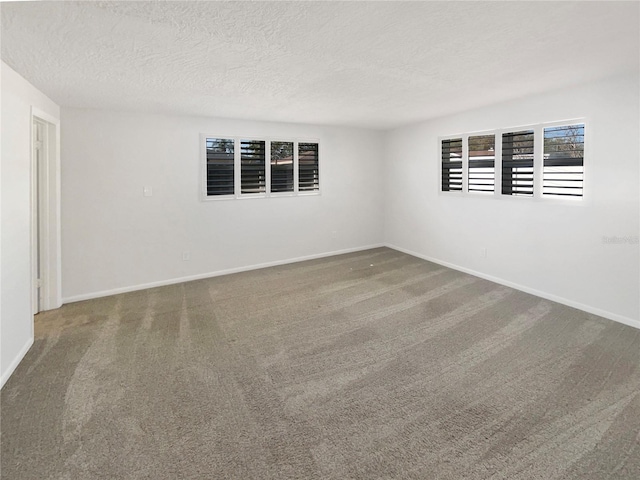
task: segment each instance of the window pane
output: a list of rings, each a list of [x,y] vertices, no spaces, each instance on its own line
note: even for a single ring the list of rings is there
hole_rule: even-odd
[[[546,196],[566,196],[581,197],[583,193],[584,169],[584,124],[544,128],[544,151],[542,193]]]
[[[265,150],[265,141],[251,140],[241,140],[241,194],[256,193],[264,193],[266,190],[266,170],[265,163],[266,159]]]
[[[220,195],[234,195],[234,139],[210,138],[206,138],[206,145],[207,177],[207,196]]]
[[[299,191],[319,191],[319,168],[318,145],[317,143],[299,143],[298,147],[299,153]]]
[[[478,192],[493,193],[495,181],[495,135],[484,135],[482,136],[470,136],[468,142],[468,191],[473,192]]]
[[[442,174],[441,181],[442,191],[462,191],[462,138],[442,140],[441,146],[442,150],[441,161],[442,159]]]
[[[294,192],[294,169],[293,165],[294,157],[294,142],[271,142],[271,192],[275,193],[280,192]]]
[[[502,136],[502,194],[508,195],[533,196],[533,187],[534,145],[534,134],[533,130],[505,133]]]

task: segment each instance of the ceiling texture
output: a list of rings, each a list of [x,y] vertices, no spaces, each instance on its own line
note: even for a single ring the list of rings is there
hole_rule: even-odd
[[[10,2],[1,4],[1,58],[62,107],[96,108],[305,123],[343,125],[385,129],[610,76],[640,69],[640,2],[282,2]]]

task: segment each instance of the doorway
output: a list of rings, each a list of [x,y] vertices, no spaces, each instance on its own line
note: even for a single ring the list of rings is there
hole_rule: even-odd
[[[32,216],[31,238],[32,262],[32,310],[34,315],[42,311],[61,307],[60,257],[60,213],[59,140],[59,120],[39,111],[32,109],[32,135],[31,194]]]

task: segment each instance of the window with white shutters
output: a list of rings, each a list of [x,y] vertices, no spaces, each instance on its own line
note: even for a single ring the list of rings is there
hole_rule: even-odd
[[[241,194],[262,193],[266,192],[266,170],[265,163],[266,159],[265,148],[265,141],[253,140],[241,140]]]
[[[271,170],[271,192],[275,193],[282,192],[294,192],[294,142],[271,141],[271,154],[270,158]]]
[[[441,145],[441,187],[442,191],[462,191],[462,181],[463,177],[462,170],[462,138],[455,138],[442,140]]]
[[[523,131],[504,133],[502,137],[502,195],[508,195],[533,196],[534,182],[534,130]]]
[[[206,138],[206,192],[207,196],[234,195],[234,140],[222,138]]]
[[[256,139],[245,137],[232,138],[220,135],[202,135],[201,139],[203,147],[204,170],[201,199],[257,198],[266,198],[272,196],[294,196],[300,194],[320,194],[319,159],[319,143],[312,141]]]
[[[544,146],[542,196],[558,196],[581,197],[583,193],[584,169],[584,124],[574,124],[576,125],[556,126],[544,128]]]
[[[468,139],[468,192],[493,193],[495,182],[495,135],[482,135],[478,136],[470,136]]]
[[[319,166],[318,143],[299,143],[298,147],[299,165],[299,192],[319,191]]]
[[[582,199],[585,194],[585,119],[576,119],[466,134],[450,135],[439,138],[440,156],[440,192],[453,192],[461,196],[481,196],[489,198],[528,197],[539,200],[553,200]]]

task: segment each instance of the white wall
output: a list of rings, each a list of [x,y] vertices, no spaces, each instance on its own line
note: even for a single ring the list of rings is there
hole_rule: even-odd
[[[382,243],[381,133],[362,129],[227,120],[211,118],[119,113],[109,111],[62,108],[62,258],[63,298],[68,301],[179,279],[376,245]],[[200,133],[205,134],[318,138],[320,143],[321,196],[206,201],[200,201]],[[143,186],[153,187],[153,197],[143,197]],[[190,261],[182,261],[182,253],[190,250]]]
[[[506,103],[395,130],[389,133],[386,152],[385,243],[428,258],[611,318],[640,327],[640,259],[638,243],[604,244],[603,236],[637,237],[639,233],[639,81],[637,74],[607,80]],[[439,193],[439,136],[567,119],[587,117],[589,148],[585,162],[586,180],[585,200],[578,205],[571,203],[549,203],[523,198],[480,198]],[[481,248],[487,248],[487,258],[481,256]]]
[[[1,163],[2,167],[1,188],[1,200],[2,228],[0,237],[1,271],[0,343],[1,347],[0,357],[1,385],[6,381],[33,342],[33,333],[31,259],[31,113],[32,106],[55,118],[59,118],[60,112],[59,107],[3,62],[1,66],[1,102],[2,130]]]

